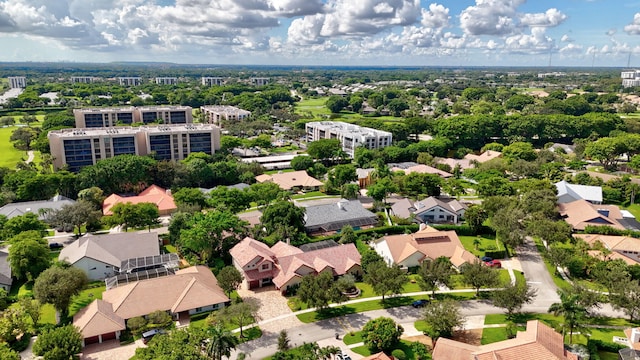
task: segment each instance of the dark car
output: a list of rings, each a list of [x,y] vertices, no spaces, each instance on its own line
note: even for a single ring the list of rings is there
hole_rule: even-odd
[[[414,308],[418,308],[426,306],[429,302],[429,300],[425,299],[421,299],[413,302],[412,305]]]
[[[53,250],[54,249],[58,249],[63,248],[63,245],[59,243],[55,242],[49,244],[49,248]]]
[[[160,329],[154,329],[143,333],[142,336],[143,343],[146,344],[155,336],[160,334],[164,334],[165,332],[164,330]]]
[[[493,260],[493,258],[486,256],[485,256],[480,259],[484,262],[489,262]]]

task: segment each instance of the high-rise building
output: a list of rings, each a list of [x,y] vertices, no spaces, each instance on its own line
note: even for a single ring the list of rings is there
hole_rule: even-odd
[[[95,82],[97,78],[96,77],[88,76],[73,76],[70,78],[72,83],[82,83],[89,84]]]
[[[140,77],[119,77],[118,80],[120,85],[123,86],[138,86],[142,84],[142,78]]]
[[[630,71],[625,71],[621,72],[622,84],[622,86],[626,88],[629,87],[639,87],[640,85],[640,70],[628,70]]]
[[[342,122],[324,121],[319,122],[310,122],[305,125],[306,131],[307,141],[310,142],[322,139],[339,139],[343,150],[353,158],[355,150],[358,146],[363,146],[369,149],[376,149],[385,147],[391,145],[392,139],[392,133]]]
[[[159,160],[171,160],[176,161],[184,159],[192,152],[202,152],[211,155],[220,149],[220,128],[210,124],[182,124],[178,125],[170,125],[81,129],[67,129],[50,131],[48,135],[55,170],[65,168],[75,172],[86,166],[92,165],[100,160],[124,154],[143,155],[154,154]]]
[[[8,77],[10,88],[14,89],[15,88],[26,88],[26,77],[22,76],[17,76],[13,77]]]
[[[155,79],[155,83],[159,85],[175,85],[179,82],[178,81],[177,77],[156,77]]]
[[[134,123],[139,123],[184,124],[193,122],[192,108],[188,106],[147,106],[143,107],[136,107],[88,108],[74,109],[74,113],[76,128],[92,128],[111,127],[119,125],[130,125]]]
[[[224,84],[224,78],[220,77],[201,77],[201,82],[203,86],[220,86]]]
[[[220,125],[222,120],[234,121],[238,121],[243,120],[251,116],[251,112],[246,110],[245,110],[232,106],[221,105],[223,106],[202,106],[201,109],[204,118],[204,122],[212,124]]]
[[[264,86],[269,84],[270,80],[269,78],[261,77],[255,77],[250,79],[251,84],[255,86]]]

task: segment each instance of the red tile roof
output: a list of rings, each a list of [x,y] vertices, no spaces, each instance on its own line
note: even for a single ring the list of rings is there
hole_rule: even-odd
[[[111,208],[117,204],[122,203],[129,203],[133,204],[146,203],[152,203],[158,206],[160,214],[167,214],[177,209],[177,207],[172,196],[164,189],[156,185],[152,185],[136,196],[124,197],[116,194],[112,194],[105,199],[102,206],[104,216],[105,215],[112,215]]]

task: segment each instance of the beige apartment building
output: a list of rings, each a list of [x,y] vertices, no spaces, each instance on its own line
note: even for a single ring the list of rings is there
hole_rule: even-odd
[[[90,76],[72,76],[70,79],[72,83],[82,83],[89,84],[94,82],[97,81],[98,78]]]
[[[82,108],[73,110],[75,119],[76,128],[92,128],[113,127],[119,125],[130,125],[134,123],[144,123],[185,124],[193,122],[192,108],[188,106],[146,106],[144,107],[124,107],[102,108]]]
[[[245,119],[251,116],[251,112],[232,106],[220,105],[222,106],[203,106],[200,108],[204,118],[204,122],[211,124],[221,125],[220,124],[222,120],[233,121],[240,121]]]
[[[141,77],[119,77],[118,80],[120,85],[123,86],[137,86],[142,85],[143,81]]]
[[[224,78],[220,77],[201,77],[201,84],[204,86],[220,86],[224,84]]]
[[[202,152],[211,155],[220,149],[220,128],[210,124],[174,124],[170,125],[130,127],[68,129],[52,131],[48,133],[54,168],[58,170],[64,168],[75,172],[86,166],[93,165],[99,160],[125,154],[140,155],[155,154],[156,159],[177,161],[184,159],[192,152]]]
[[[155,79],[155,83],[158,85],[175,85],[179,82],[178,81],[177,77],[156,77]]]

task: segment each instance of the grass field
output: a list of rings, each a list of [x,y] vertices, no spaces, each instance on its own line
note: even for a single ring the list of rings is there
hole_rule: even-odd
[[[394,350],[397,349],[403,350],[406,356],[406,359],[415,359],[415,356],[411,348],[411,342],[405,340],[401,340]],[[368,356],[372,355],[371,351],[369,350],[367,346],[360,346],[352,349],[351,350],[356,353],[363,356]]]
[[[73,316],[81,309],[85,307],[90,304],[93,300],[102,298],[102,294],[106,289],[105,285],[102,285],[98,287],[82,290],[79,295],[73,297],[71,303],[69,307],[69,316]]]
[[[459,236],[460,239],[465,249],[470,252],[477,256],[484,256],[485,251],[491,250],[491,251],[503,249],[499,241],[495,240],[495,236],[487,235],[477,236]],[[480,241],[477,248],[474,244],[474,242],[476,239]]]
[[[23,151],[15,149],[13,145],[9,139],[10,139],[12,133],[17,127],[13,126],[9,127],[0,128],[0,153],[2,153],[2,157],[0,157],[0,167],[7,167],[13,169],[16,165],[19,162],[27,159],[27,154]]]
[[[361,114],[348,111],[342,111],[338,114],[332,114],[325,105],[325,103],[328,97],[323,97],[319,98],[313,98],[305,99],[297,103],[295,107],[295,112],[303,116],[310,115],[315,118],[340,118],[341,120],[351,122],[369,118],[361,115]],[[389,122],[398,122],[403,121],[403,118],[391,116],[380,116],[372,118]]]

